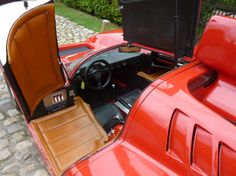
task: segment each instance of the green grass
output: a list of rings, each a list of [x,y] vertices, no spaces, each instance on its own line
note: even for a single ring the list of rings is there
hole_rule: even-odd
[[[67,6],[60,2],[55,2],[56,10],[56,14],[67,18],[72,21],[76,23],[92,30],[98,32],[100,32],[102,24],[102,19],[98,18],[83,12],[76,10],[72,8],[67,7]],[[110,30],[119,28],[120,27],[114,24],[112,24],[109,26]]]

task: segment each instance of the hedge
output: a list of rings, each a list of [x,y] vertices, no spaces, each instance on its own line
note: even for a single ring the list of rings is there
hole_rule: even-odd
[[[200,19],[199,29],[199,33],[200,35],[203,31],[207,22],[208,22],[212,15],[217,14],[218,14],[217,11],[223,11],[228,13],[229,14],[236,14],[236,0],[202,0],[201,14]]]
[[[118,0],[60,0],[62,1],[68,6],[91,14],[104,19],[107,19],[115,23],[120,25],[122,22],[120,11],[119,12]],[[212,15],[215,9],[219,9],[223,11],[225,10],[227,11],[229,10],[236,14],[236,0],[202,0],[201,16],[199,29],[199,33],[201,34],[205,26],[205,24],[209,19]]]
[[[67,6],[78,9],[80,10],[91,14],[104,19],[107,19],[117,24],[121,24],[121,15],[119,10],[118,1],[119,0],[62,0]]]

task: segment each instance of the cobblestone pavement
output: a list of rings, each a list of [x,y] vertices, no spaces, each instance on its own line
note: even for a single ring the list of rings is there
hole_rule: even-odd
[[[41,156],[27,131],[24,121],[20,112],[16,110],[11,102],[9,93],[4,81],[2,73],[0,71],[0,175],[5,176],[43,176],[47,176],[49,175],[44,164]],[[79,26],[72,22],[62,17],[56,16],[57,21],[58,41],[61,44],[84,41],[88,37],[95,33],[94,32],[81,26]]]
[[[65,17],[57,16],[56,19],[58,36],[58,40],[59,44],[65,44],[77,42],[85,41],[86,39],[94,34],[95,34],[95,32],[82,26],[76,24],[76,23],[70,21],[70,20],[63,18]]]

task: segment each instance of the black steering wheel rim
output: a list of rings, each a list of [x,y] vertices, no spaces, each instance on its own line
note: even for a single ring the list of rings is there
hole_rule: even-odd
[[[105,88],[109,83],[111,79],[112,73],[111,75],[111,70],[110,66],[108,62],[104,60],[97,60],[93,62],[85,69],[85,82],[86,86],[90,88],[90,89],[97,90],[101,90]],[[90,80],[91,80],[92,77],[96,82],[97,85],[92,85]],[[104,75],[107,74],[106,78],[105,79],[104,83],[102,83],[102,76]],[[100,66],[99,67],[99,68],[96,67]],[[92,69],[92,74],[91,72]]]

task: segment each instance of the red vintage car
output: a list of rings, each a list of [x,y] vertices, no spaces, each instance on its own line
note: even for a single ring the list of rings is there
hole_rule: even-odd
[[[56,37],[54,6],[53,1],[43,0],[24,2],[20,1],[1,5],[0,10],[0,52],[1,68],[19,107],[24,115],[26,124],[43,156],[48,169],[52,175],[221,175],[236,175],[236,78],[236,20],[232,18],[216,16],[212,17],[207,26],[198,45],[194,47],[199,16],[200,0],[178,0],[174,1],[142,0],[120,0],[120,6],[124,22],[123,26],[124,34],[120,31],[94,36],[82,44],[74,44],[58,47]]]

